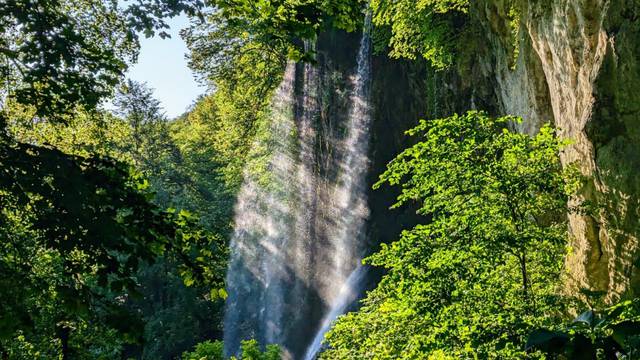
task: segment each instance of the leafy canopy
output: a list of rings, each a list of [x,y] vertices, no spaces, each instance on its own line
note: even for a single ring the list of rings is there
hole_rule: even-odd
[[[232,356],[229,360],[281,360],[280,350],[277,345],[267,345],[264,353],[260,348],[258,342],[254,340],[247,340],[242,342],[239,357]],[[182,360],[225,360],[222,341],[207,341],[196,345],[196,346],[193,352],[185,352],[182,356]]]
[[[416,57],[421,56],[428,60],[435,69],[442,69],[452,64],[457,44],[456,39],[464,28],[469,4],[469,0],[372,0],[370,5],[374,15],[373,22],[377,27],[377,42],[390,48],[390,56],[396,58],[403,58],[416,59]]]
[[[365,1],[359,0],[248,0],[211,0],[209,5],[225,19],[224,24],[227,28],[238,29],[244,29],[244,38],[251,38],[256,41],[267,45],[271,43],[284,43],[289,47],[291,56],[295,52],[300,53],[302,40],[315,38],[319,31],[333,27],[350,31],[355,31],[362,21],[362,11]]]
[[[138,30],[151,37],[158,30],[161,36],[168,36],[163,30],[168,27],[163,19],[184,12],[195,14],[203,5],[200,0],[154,1],[145,0],[120,8],[117,1],[103,0],[8,0],[0,3],[0,72],[5,80],[1,97],[12,96],[21,104],[35,106],[38,116],[56,117],[78,106],[95,107],[103,97],[109,95],[126,70],[128,62],[136,58],[138,47]]]
[[[64,122],[34,121],[33,109],[12,104],[7,143],[16,147],[33,144],[26,150],[13,153],[22,167],[34,163],[25,176],[21,168],[15,178],[5,180],[22,186],[0,197],[5,202],[6,221],[0,222],[0,238],[7,239],[0,251],[1,284],[4,293],[11,294],[0,306],[10,317],[0,318],[0,334],[0,353],[4,347],[9,354],[27,358],[39,351],[54,357],[59,353],[57,323],[70,330],[67,339],[70,354],[76,358],[94,358],[84,352],[114,358],[121,354],[125,342],[137,342],[144,336],[145,343],[127,347],[126,356],[140,354],[146,359],[177,355],[195,343],[219,333],[226,257],[225,237],[231,221],[219,216],[232,202],[221,180],[212,175],[218,164],[206,156],[195,158],[172,133],[173,124],[164,119],[149,90],[142,84],[131,83],[116,101],[124,120],[110,113],[88,112],[78,109],[64,117]],[[81,210],[69,211],[67,205],[49,201],[22,203],[13,193],[36,198],[47,197],[66,199]],[[124,196],[118,186],[112,188],[109,179],[96,170],[99,163],[103,170],[117,168],[113,178],[131,183]],[[73,171],[75,163],[96,175],[89,179]],[[120,265],[127,273],[114,273],[105,268],[105,263]],[[33,189],[24,187],[22,180],[44,185],[35,194]],[[0,162],[9,171],[17,166],[7,160]],[[58,238],[50,234],[52,227],[65,233]],[[183,127],[180,132],[193,135],[195,127]],[[149,210],[158,215],[151,221],[144,221]],[[111,219],[123,213],[121,225]],[[16,280],[24,285],[19,289],[12,290]],[[194,144],[201,150],[207,150],[210,145]],[[106,286],[98,280],[104,276],[108,279]],[[48,166],[44,167],[37,161],[41,158]],[[138,198],[139,204],[126,200]],[[92,197],[94,188],[99,196]]]
[[[87,123],[84,135],[99,134],[104,138],[106,129],[93,120],[114,117],[96,115],[93,109],[117,84],[127,65],[137,54],[137,31],[144,31],[148,36],[167,27],[162,18],[184,12],[195,13],[202,4],[198,1],[139,1],[123,9],[114,1],[88,0],[77,1],[55,0],[47,1],[11,0],[0,3],[0,68],[2,75],[0,126],[0,228],[0,292],[9,295],[0,301],[1,313],[0,322],[0,356],[35,357],[92,358],[92,353],[114,359],[126,343],[140,342],[143,324],[139,315],[127,308],[127,301],[139,295],[138,270],[161,259],[170,259],[186,283],[207,282],[220,284],[222,276],[217,266],[205,258],[218,251],[219,237],[203,230],[188,211],[164,210],[155,204],[145,179],[127,163],[103,156],[122,150],[122,144],[102,144],[96,137],[85,143],[76,140],[80,133],[55,127],[58,122]],[[49,132],[25,139],[18,123],[43,126]],[[126,127],[116,126],[107,129],[127,132]],[[57,139],[58,148],[42,139]],[[22,284],[21,289],[13,289],[16,283]]]
[[[328,336],[330,346],[326,358],[394,358],[516,358],[524,356],[526,336],[531,328],[555,322],[566,302],[554,292],[560,273],[566,238],[566,214],[568,197],[579,183],[574,171],[563,169],[557,156],[564,144],[546,124],[535,137],[509,131],[509,124],[521,120],[514,117],[491,118],[480,111],[423,122],[407,134],[418,137],[419,142],[396,157],[381,176],[376,188],[386,184],[401,187],[401,193],[393,207],[417,203],[419,214],[424,215],[424,223],[404,232],[398,241],[388,245],[366,260],[370,264],[386,268],[388,272],[376,289],[369,293],[360,311],[342,317]]]

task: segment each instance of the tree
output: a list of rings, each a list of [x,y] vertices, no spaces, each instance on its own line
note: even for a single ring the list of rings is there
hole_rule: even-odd
[[[195,12],[202,3],[198,1],[143,1],[121,10],[114,1],[47,1],[11,0],[0,3],[0,66],[3,74],[2,109],[0,116],[0,189],[0,234],[2,242],[0,249],[0,293],[9,295],[0,301],[0,355],[29,357],[36,353],[65,359],[106,357],[111,358],[120,351],[123,344],[138,342],[142,335],[140,316],[126,308],[126,301],[137,294],[137,271],[145,264],[153,263],[162,257],[174,257],[180,275],[189,283],[204,282],[220,284],[223,275],[206,258],[218,249],[211,245],[219,242],[216,236],[203,230],[188,212],[162,209],[152,203],[147,182],[126,163],[101,156],[89,148],[75,149],[86,153],[79,155],[66,153],[44,143],[22,143],[7,125],[16,123],[17,112],[32,124],[57,123],[73,120],[79,115],[91,120],[101,118],[94,115],[95,106],[111,92],[137,50],[137,30],[150,35],[166,26],[161,17],[175,15],[182,11]],[[100,128],[88,127],[89,132]],[[19,282],[21,289],[13,289]]]
[[[105,0],[8,0],[0,3],[0,68],[4,82],[3,98],[13,97],[21,104],[34,106],[38,116],[55,118],[80,105],[92,109],[106,96],[111,94],[114,86],[119,82],[127,67],[127,63],[136,58],[138,47],[138,31],[142,31],[149,37],[159,30],[161,36],[168,36],[162,30],[167,27],[163,19],[184,12],[195,14],[202,5],[200,0],[157,1],[142,1],[120,9],[117,2]]]
[[[390,56],[394,58],[403,58],[416,59],[417,56],[421,56],[429,61],[434,68],[442,69],[452,64],[458,43],[457,38],[464,32],[469,6],[469,0],[401,0],[397,1],[387,0],[373,0],[370,5],[373,12],[373,22],[377,27],[375,35],[377,42],[390,48]]]
[[[181,33],[190,50],[190,68],[216,90],[221,86],[234,90],[237,88],[257,93],[258,100],[268,98],[270,92],[279,82],[286,60],[315,61],[315,51],[308,43],[313,42],[321,31],[337,28],[354,32],[362,23],[365,0],[305,0],[301,1],[293,0],[259,1],[248,0],[216,1],[210,2],[211,8],[203,17],[195,20],[190,27]]]
[[[241,45],[252,42],[273,49],[284,48],[292,59],[297,60],[309,57],[302,45],[303,40],[313,40],[320,31],[335,28],[354,32],[362,22],[362,9],[366,2],[359,0],[286,0],[264,1],[240,0],[214,0],[209,3],[213,10],[209,17],[210,23],[218,35],[218,39],[226,39],[229,46],[233,49],[238,49],[233,42]]]
[[[118,91],[114,100],[114,104],[116,107],[116,114],[125,120],[135,129],[137,129],[145,125],[152,124],[165,120],[165,118],[160,105],[160,101],[154,98],[153,94],[153,90],[144,83],[140,83],[129,79],[122,88]]]
[[[208,245],[215,241],[211,235],[199,229],[188,213],[163,211],[149,201],[150,195],[145,190],[147,183],[139,176],[131,174],[127,165],[105,158],[83,158],[62,153],[58,150],[16,143],[0,147],[1,178],[0,183],[0,203],[3,209],[2,227],[3,246],[0,250],[0,268],[7,269],[2,274],[3,293],[16,293],[15,301],[2,304],[2,314],[13,314],[0,320],[0,351],[17,336],[58,338],[63,357],[68,358],[73,350],[73,331],[94,316],[101,318],[100,322],[115,330],[128,342],[136,341],[140,334],[139,321],[123,307],[123,300],[137,293],[136,274],[142,263],[151,263],[168,252],[180,259],[180,271],[185,279],[221,279],[221,274],[213,273],[211,266],[199,250],[212,252]],[[45,315],[51,319],[46,322],[56,328],[52,332],[38,326]],[[42,277],[42,267],[51,262],[52,279]],[[19,293],[10,289],[19,282],[24,287]]]
[[[221,82],[233,82],[240,88],[252,86],[264,90],[259,99],[265,98],[266,94],[278,81],[286,60],[288,44],[284,40],[260,41],[260,34],[253,34],[243,25],[226,18],[226,14],[220,11],[212,11],[206,15],[204,22],[195,22],[181,32],[181,36],[185,41],[190,51],[189,56],[189,66],[200,79],[214,89],[224,86]]]
[[[192,243],[196,237],[184,245],[194,245],[184,251],[194,263],[198,262],[209,270],[206,281],[185,273],[184,260],[173,251],[166,252],[155,259],[153,263],[142,262],[135,274],[137,296],[127,296],[123,309],[139,317],[138,334],[145,339],[143,345],[124,344],[114,335],[86,332],[79,334],[74,331],[74,339],[110,339],[114,353],[145,359],[172,359],[197,342],[220,336],[223,304],[222,279],[226,269],[226,237],[231,221],[228,217],[220,219],[220,213],[228,214],[232,203],[233,194],[229,192],[217,192],[225,188],[222,180],[214,175],[218,165],[211,157],[191,155],[194,150],[211,156],[213,139],[208,139],[208,134],[194,125],[179,127],[187,138],[174,135],[174,124],[160,117],[142,114],[157,114],[157,111],[142,111],[146,103],[158,103],[148,96],[143,102],[138,95],[131,100],[129,93],[122,101],[133,101],[140,106],[120,102],[122,109],[138,110],[118,112],[138,120],[129,122],[107,112],[89,113],[77,111],[71,116],[65,117],[65,122],[31,122],[31,112],[21,115],[17,110],[9,125],[9,131],[15,139],[26,143],[51,146],[68,154],[83,156],[105,156],[119,160],[141,172],[149,184],[148,190],[154,192],[152,202],[162,209],[175,208],[174,214],[189,209],[193,214],[190,221],[200,223],[207,231],[208,243]],[[26,338],[37,349],[42,349],[41,344],[35,344],[33,333]],[[31,309],[28,313],[37,314],[36,309]],[[103,321],[96,317],[95,324]],[[88,329],[99,330],[95,325]],[[133,146],[138,140],[141,146]],[[200,190],[208,196],[199,195]],[[185,286],[186,279],[191,286]]]
[[[169,138],[167,121],[158,100],[154,98],[152,89],[148,88],[146,84],[127,80],[126,84],[117,92],[114,101],[117,115],[130,125],[131,131],[131,147],[127,152],[133,157],[136,167],[146,175],[159,172],[158,166],[168,153],[172,151]]]
[[[341,318],[328,336],[330,347],[327,358],[388,358],[463,358],[472,356],[510,358],[524,356],[524,343],[529,330],[538,325],[553,323],[560,315],[566,302],[554,292],[560,273],[566,238],[566,214],[568,197],[580,184],[573,169],[563,170],[557,154],[565,145],[546,124],[535,137],[508,131],[509,124],[520,120],[514,117],[491,118],[479,111],[442,119],[422,122],[407,134],[420,137],[420,142],[404,151],[391,162],[375,187],[387,184],[401,187],[402,191],[393,207],[416,202],[426,222],[404,232],[399,240],[389,245],[383,245],[381,251],[367,259],[369,264],[385,267],[388,271],[377,288],[368,295],[359,311]]]
[[[258,342],[254,340],[250,340],[246,341],[243,341],[241,347],[241,355],[237,358],[232,356],[229,360],[277,360],[281,359],[279,346],[275,345],[267,345],[264,353],[260,348]],[[183,360],[224,360],[225,358],[223,352],[223,343],[220,341],[208,341],[198,344],[195,348],[193,352],[185,352],[182,357]]]

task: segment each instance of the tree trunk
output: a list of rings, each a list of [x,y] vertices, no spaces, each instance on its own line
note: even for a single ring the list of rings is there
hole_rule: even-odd
[[[524,297],[525,299],[529,299],[529,291],[530,293],[529,285],[529,281],[527,271],[526,259],[526,255],[524,251],[523,251],[520,256],[520,264],[522,276],[522,285]]]
[[[58,338],[59,338],[61,342],[62,360],[71,360],[69,344],[70,332],[71,332],[70,328],[64,325],[59,325],[57,331]]]

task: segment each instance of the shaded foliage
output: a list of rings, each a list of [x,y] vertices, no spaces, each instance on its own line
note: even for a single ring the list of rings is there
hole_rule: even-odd
[[[568,359],[634,359],[640,355],[640,316],[638,300],[625,301],[599,312],[592,310],[584,312],[577,317],[568,325],[560,326],[555,329],[537,329],[529,335],[525,349],[530,352],[538,350],[543,352],[551,358]]]
[[[7,285],[25,277],[24,289],[15,293],[14,299],[2,304],[5,315],[1,318],[2,344],[18,334],[58,338],[63,353],[71,350],[72,332],[78,328],[78,324],[98,316],[101,323],[126,342],[135,342],[141,339],[142,322],[123,306],[125,300],[138,294],[136,276],[138,270],[146,263],[154,263],[161,255],[175,257],[180,263],[179,269],[183,277],[192,281],[220,281],[220,274],[211,272],[211,266],[202,255],[215,240],[212,236],[198,228],[194,219],[188,213],[162,210],[150,202],[151,195],[146,192],[147,183],[139,175],[131,175],[128,165],[106,158],[87,158],[66,154],[54,149],[14,142],[5,138],[0,149],[0,161],[3,175],[0,181],[0,201],[4,210],[2,228],[6,237],[0,259],[5,269],[2,282]],[[47,279],[39,275],[49,261],[57,265],[51,268],[53,279]],[[46,321],[58,329],[47,334],[35,326]],[[43,306],[54,307],[49,314],[33,309]],[[24,242],[25,233],[29,235],[29,241]],[[29,261],[42,258],[43,263]],[[15,262],[18,255],[23,262]],[[29,260],[28,253],[35,256]],[[45,297],[39,300],[38,293]]]
[[[165,252],[152,263],[142,261],[139,269],[135,274],[137,297],[128,297],[123,305],[140,316],[144,323],[139,335],[144,339],[144,345],[124,346],[124,354],[149,359],[173,358],[198,341],[220,337],[222,304],[224,296],[222,280],[226,269],[226,235],[231,225],[232,192],[227,190],[221,177],[213,176],[224,166],[213,159],[212,144],[223,139],[209,139],[205,128],[186,123],[179,126],[165,119],[158,104],[144,84],[129,82],[116,101],[118,117],[108,113],[90,113],[79,111],[67,116],[64,123],[32,121],[32,112],[16,107],[13,113],[17,116],[9,124],[10,133],[21,141],[52,146],[65,152],[85,156],[100,156],[119,159],[127,169],[131,166],[140,172],[141,179],[148,179],[148,189],[154,196],[148,198],[161,209],[170,209],[162,212],[176,215],[193,224],[197,222],[202,229],[194,229],[193,235],[204,235],[209,240],[204,243],[197,241],[197,236],[185,240],[180,249],[180,253],[189,255],[185,258],[173,252]],[[198,274],[190,270],[189,265],[202,271]]]

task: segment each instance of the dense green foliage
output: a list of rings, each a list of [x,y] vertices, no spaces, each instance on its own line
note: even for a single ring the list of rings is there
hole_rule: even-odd
[[[350,31],[357,29],[362,20],[361,12],[366,2],[359,0],[291,0],[259,1],[249,0],[213,0],[209,3],[213,10],[208,17],[207,26],[216,34],[206,46],[210,46],[214,48],[224,42],[224,46],[218,48],[222,57],[238,50],[249,51],[253,47],[246,44],[258,44],[264,49],[275,52],[277,56],[282,56],[282,49],[292,59],[297,60],[311,56],[302,45],[302,41],[313,39],[322,30],[327,30],[333,27]]]
[[[472,2],[465,0],[265,0],[142,0],[129,3],[109,0],[1,0],[0,4],[0,359],[224,359],[221,338],[225,269],[235,198],[246,171],[263,171],[267,166],[259,150],[250,148],[269,131],[271,97],[288,60],[315,62],[314,42],[319,33],[334,28],[353,32],[361,25],[364,11],[372,11],[375,47],[395,58],[426,59],[435,70],[451,66],[466,45],[461,40],[470,33]],[[559,291],[567,235],[566,213],[568,200],[581,184],[572,166],[562,169],[558,157],[565,144],[547,124],[534,137],[509,130],[516,117],[493,118],[476,111],[443,119],[424,121],[409,132],[417,141],[390,163],[375,187],[396,186],[402,191],[393,207],[417,206],[423,221],[367,259],[366,263],[387,269],[378,287],[369,293],[360,310],[342,317],[328,336],[329,348],[321,357],[331,359],[379,359],[540,358],[546,356],[565,358],[635,358],[638,350],[638,304],[630,301],[601,312],[586,312],[569,325],[564,325],[573,300]],[[126,69],[137,58],[139,34],[166,36],[164,19],[182,13],[192,15],[192,25],[181,33],[189,49],[190,67],[211,90],[178,119],[167,119],[146,85],[122,80]],[[520,12],[517,1],[505,1],[509,23],[501,35],[517,61],[520,32]],[[245,341],[239,359],[278,360],[279,348]],[[110,113],[100,105],[110,99],[116,109]]]
[[[9,0],[0,3],[0,70],[3,78],[3,97],[8,95],[16,98],[18,102],[34,106],[38,115],[56,117],[78,106],[95,107],[103,97],[109,95],[122,76],[127,67],[127,62],[135,58],[138,46],[136,31],[143,31],[148,35],[153,35],[158,30],[166,36],[162,29],[167,28],[163,18],[185,12],[193,14],[203,5],[199,0],[157,1],[141,1],[124,8],[118,7],[118,2],[103,0],[53,0],[47,1],[25,0]]]
[[[232,356],[229,360],[280,360],[280,349],[275,345],[268,345],[263,353],[259,345],[255,340],[250,340],[248,341],[243,341],[241,345],[240,356],[236,358]],[[183,360],[224,360],[225,358],[223,354],[223,343],[220,341],[209,341],[198,344],[192,352],[185,352],[182,357]]]
[[[149,180],[149,187],[154,193],[153,202],[164,208],[173,208],[172,213],[177,213],[193,222],[196,218],[207,231],[208,242],[200,245],[195,238],[184,244],[183,253],[189,254],[188,259],[170,255],[160,257],[153,263],[144,263],[136,274],[140,296],[127,302],[126,306],[140,315],[146,326],[139,331],[146,344],[142,347],[128,347],[127,354],[138,354],[147,359],[168,358],[176,356],[199,340],[215,337],[220,335],[221,304],[223,299],[222,278],[226,265],[226,252],[225,237],[230,228],[230,211],[233,195],[226,187],[221,175],[216,177],[214,172],[222,172],[223,166],[211,158],[215,142],[219,140],[202,134],[203,128],[184,119],[176,123],[168,122],[160,112],[157,102],[143,85],[130,82],[116,99],[119,117],[105,113],[99,114],[78,113],[65,118],[65,123],[30,122],[30,113],[15,111],[10,128],[12,135],[21,141],[38,144],[48,144],[68,153],[86,156],[96,154],[118,159],[133,166]],[[194,274],[184,267],[185,259],[202,272]],[[185,287],[194,283],[200,286]]]
[[[402,0],[398,1],[386,0],[372,0],[371,5],[374,15],[373,20],[374,24],[379,27],[378,32],[387,35],[378,35],[382,38],[378,42],[386,43],[390,50],[389,55],[396,58],[402,57],[412,59],[421,56],[428,60],[435,68],[442,69],[452,64],[457,45],[457,37],[464,29],[469,4],[469,0]]]
[[[144,347],[145,357],[155,359],[177,355],[199,340],[215,336],[215,327],[203,327],[203,323],[217,322],[218,311],[211,301],[220,298],[226,250],[222,234],[206,229],[190,212],[168,208],[155,198],[146,178],[171,151],[166,124],[153,106],[148,106],[148,93],[129,84],[131,95],[119,105],[130,105],[122,119],[94,109],[119,81],[127,65],[137,54],[137,30],[150,35],[166,27],[162,18],[185,11],[193,13],[201,6],[199,2],[165,1],[141,2],[121,9],[112,1],[10,1],[0,4],[0,55],[2,66],[2,112],[0,116],[0,241],[0,357],[13,358],[114,359],[126,353],[135,354],[143,342],[153,345]],[[177,335],[157,324],[165,321],[182,332]],[[187,289],[184,284],[199,284],[198,289]],[[137,107],[136,100],[141,100],[145,107]],[[146,351],[161,344],[159,351]],[[194,322],[194,314],[204,319]],[[153,278],[163,280],[154,286]],[[196,325],[204,329],[189,331]]]
[[[534,137],[509,131],[507,123],[520,120],[512,117],[492,118],[476,111],[443,119],[422,122],[408,133],[422,140],[392,161],[376,186],[386,183],[401,186],[402,190],[395,207],[414,202],[419,204],[418,213],[425,216],[425,222],[403,233],[398,241],[385,246],[366,261],[371,264],[389,269],[376,289],[369,293],[360,311],[343,317],[327,337],[332,349],[326,353],[325,358],[473,358],[523,358],[526,338],[532,328],[553,324],[563,312],[564,300],[556,293],[566,238],[566,213],[568,196],[578,183],[571,171],[563,171],[557,155],[564,144],[547,125]]]
[[[481,30],[470,14],[478,5],[466,0],[372,0],[370,5],[374,15],[373,22],[376,26],[374,34],[374,41],[377,52],[387,51],[392,58],[406,58],[414,60],[419,57],[425,58],[434,69],[441,70],[455,64],[463,64],[473,58],[473,51],[479,47],[471,42],[485,41],[473,35]],[[514,55],[509,59],[512,69],[518,57],[521,34],[521,2],[514,0],[508,0],[496,6],[503,7],[509,22],[506,27],[497,29],[506,49]],[[465,68],[461,72],[469,70]]]
[[[636,359],[640,354],[640,307],[638,301],[624,301],[600,312],[591,310],[582,313],[568,325],[564,325],[555,330],[547,329],[536,329],[529,337],[527,343],[527,350],[532,351],[539,350],[553,358],[558,358],[574,360],[585,359]]]
[[[154,263],[161,255],[174,257],[180,261],[180,270],[186,279],[219,279],[220,274],[212,274],[206,261],[199,261],[192,250],[208,248],[216,239],[200,229],[186,212],[163,211],[149,201],[146,182],[139,175],[132,176],[126,165],[104,158],[85,158],[65,154],[58,150],[17,143],[3,146],[0,157],[4,174],[0,183],[3,220],[2,283],[6,285],[2,293],[15,295],[3,299],[2,337],[1,344],[11,349],[16,336],[25,336],[28,342],[43,338],[43,343],[51,343],[50,338],[60,339],[61,351],[78,356],[74,351],[87,348],[74,340],[73,336],[95,316],[102,317],[100,323],[119,332],[127,343],[137,341],[141,334],[140,322],[135,314],[127,310],[123,300],[137,294],[137,271],[146,263]],[[16,290],[10,290],[15,282],[23,285]]]

